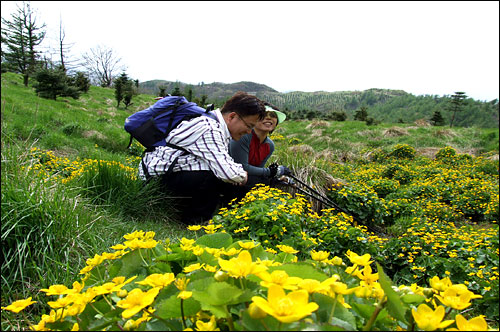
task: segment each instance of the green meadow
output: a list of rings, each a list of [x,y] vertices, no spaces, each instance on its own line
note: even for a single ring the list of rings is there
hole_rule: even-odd
[[[5,72],[2,76],[1,114],[2,196],[2,308],[30,296],[35,302],[18,314],[2,309],[1,330],[42,329],[179,330],[184,328],[234,330],[373,330],[435,330],[450,327],[462,330],[476,323],[498,328],[499,128],[432,127],[422,123],[384,123],[370,126],[361,121],[284,121],[272,135],[277,148],[270,161],[288,166],[299,179],[335,203],[338,208],[331,208],[298,193],[294,186],[257,187],[241,201],[220,209],[209,224],[188,229],[178,222],[173,199],[162,195],[154,184],[144,187],[136,173],[142,149],[136,141],[128,151],[129,135],[122,129],[126,117],[155,103],[152,95],[137,95],[128,109],[117,108],[113,90],[94,86],[77,100],[59,97],[56,101],[37,97],[33,89],[24,87],[20,75]],[[133,302],[127,295],[140,292],[152,297],[152,301],[133,312],[123,310]],[[94,294],[76,310],[77,299],[61,304],[73,294]],[[285,314],[265,301],[273,299],[293,304]],[[288,293],[306,289],[310,297],[286,296],[284,288]],[[54,285],[63,285],[67,290],[48,294]],[[112,282],[117,289],[102,292],[103,284]],[[169,281],[154,281],[155,274],[163,274]],[[250,269],[245,274],[235,267],[243,265]],[[426,326],[429,316],[434,323]],[[136,279],[124,282],[121,277]]]

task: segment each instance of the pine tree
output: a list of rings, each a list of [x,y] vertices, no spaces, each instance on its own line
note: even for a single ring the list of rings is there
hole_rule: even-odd
[[[55,69],[42,69],[36,72],[34,76],[35,81],[36,81],[33,85],[38,95],[43,98],[51,99],[56,100],[57,96],[66,96],[78,99],[80,95],[80,92],[78,88],[72,84],[73,79],[67,76],[64,71],[60,67]]]
[[[354,120],[365,121],[367,120],[368,116],[367,107],[365,106],[361,106],[356,112],[354,116]]]
[[[2,22],[5,26],[2,30],[2,41],[7,47],[6,51],[2,50],[5,61],[2,65],[6,67],[5,69],[23,74],[23,84],[28,87],[29,78],[36,70],[39,53],[37,49],[38,45],[42,42],[45,36],[45,23],[38,27],[35,14],[32,9],[29,2],[23,2],[22,7],[17,7],[17,12],[13,14],[10,21],[2,18]]]
[[[74,77],[74,84],[78,89],[80,91],[83,93],[87,93],[90,87],[90,80],[87,75],[86,73],[82,72],[79,71],[78,73],[77,71]]]
[[[129,80],[125,83],[124,88],[124,100],[123,100],[126,110],[130,105],[134,104],[132,102],[133,95],[134,97],[137,93],[135,88],[134,87],[134,82],[133,80]]]
[[[453,124],[457,112],[461,112],[463,109],[465,97],[466,98],[465,92],[455,92],[455,94],[451,96],[452,98],[450,102],[451,106],[450,104],[449,110],[453,112],[453,113],[450,124],[450,129],[453,125]]]
[[[440,126],[444,125],[445,121],[445,120],[442,116],[440,112],[441,111],[435,111],[432,118],[430,119],[431,123],[435,126]]]
[[[117,101],[117,108],[119,107],[120,103],[124,97],[125,95],[125,91],[126,87],[125,86],[129,80],[127,74],[123,72],[118,78],[114,80],[115,93],[115,97]]]

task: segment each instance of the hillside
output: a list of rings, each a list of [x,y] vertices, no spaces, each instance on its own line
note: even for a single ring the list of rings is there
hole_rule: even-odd
[[[344,112],[349,120],[353,119],[356,110],[363,106],[368,107],[369,116],[380,122],[400,122],[411,123],[420,119],[430,120],[435,112],[439,111],[445,120],[446,125],[450,123],[452,113],[448,110],[451,97],[434,95],[416,96],[401,90],[375,89],[370,89],[362,91],[312,92],[305,92],[297,91],[281,93],[265,85],[251,82],[241,82],[229,84],[215,82],[209,84],[201,83],[194,85],[178,82],[157,80],[140,83],[140,92],[157,95],[162,85],[167,93],[172,93],[175,87],[179,87],[179,92],[187,96],[190,88],[192,91],[193,101],[200,101],[203,95],[207,96],[207,103],[213,103],[220,107],[225,100],[237,91],[245,91],[254,94],[260,98],[276,105],[286,112],[292,118],[300,119],[308,117],[325,118],[332,112]],[[499,111],[498,100],[486,102],[468,98],[465,102],[464,111],[457,114],[454,122],[454,126],[470,127],[499,128]],[[307,117],[307,113],[313,114]]]
[[[58,97],[56,101],[37,97],[32,87],[23,87],[21,75],[5,72],[2,76],[2,135],[21,140],[36,141],[37,146],[55,151],[60,155],[87,158],[98,157],[102,159],[110,158],[124,160],[128,154],[126,148],[130,137],[123,128],[124,119],[133,113],[146,108],[154,103],[153,95],[141,94],[134,97],[132,105],[127,110],[122,105],[117,109],[113,89],[91,86],[90,91],[76,100],[71,98]],[[347,121],[343,122],[333,121],[295,121],[291,118],[279,127],[277,133],[285,135],[288,139],[299,139],[302,143],[313,145],[318,153],[328,149],[334,149],[337,155],[358,154],[364,149],[370,149],[382,147],[387,148],[400,143],[409,144],[418,149],[443,147],[449,145],[461,151],[480,153],[491,151],[498,151],[498,129],[430,127],[415,127],[415,123],[397,124],[399,129],[394,129],[397,119],[389,119],[385,122],[375,126],[369,126],[360,121]],[[331,127],[320,134],[316,127],[317,123]],[[393,105],[396,97],[384,96],[388,99],[392,98],[392,102],[385,105]],[[359,93],[360,98],[367,98],[367,94]],[[254,89],[267,87],[260,85],[254,85]],[[327,97],[323,92],[315,95]],[[331,95],[340,98],[341,93]],[[292,92],[286,96],[295,96]],[[240,82],[248,87],[247,82]],[[390,134],[395,131],[397,135]],[[404,92],[398,92],[407,96]]]

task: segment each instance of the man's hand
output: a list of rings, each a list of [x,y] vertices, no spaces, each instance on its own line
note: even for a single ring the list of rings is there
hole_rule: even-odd
[[[248,174],[245,170],[245,178],[242,182],[238,183],[239,186],[243,186],[247,183],[248,179]]]

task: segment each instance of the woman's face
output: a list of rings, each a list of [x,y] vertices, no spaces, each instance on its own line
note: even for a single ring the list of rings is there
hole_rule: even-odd
[[[266,112],[265,118],[260,121],[258,121],[255,127],[255,128],[263,131],[270,132],[274,130],[276,128],[278,120],[276,114],[273,112]]]

